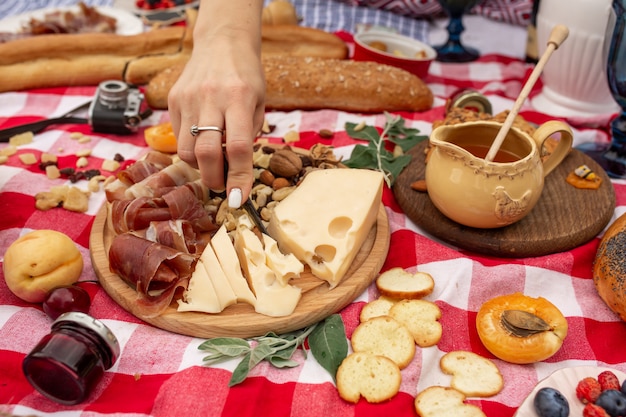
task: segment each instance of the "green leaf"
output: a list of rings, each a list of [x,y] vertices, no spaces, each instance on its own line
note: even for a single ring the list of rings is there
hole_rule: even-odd
[[[321,366],[329,372],[334,380],[335,380],[338,367],[348,354],[348,345],[343,322],[339,314],[334,314],[325,319],[309,336],[308,342],[313,356]]]
[[[234,370],[230,380],[228,386],[231,387],[240,383],[244,381],[248,375],[251,368],[250,364],[250,360],[252,353],[251,351],[246,354],[242,360]]]
[[[229,356],[239,356],[250,350],[250,345],[246,340],[239,338],[212,338],[202,343],[197,349],[204,350],[216,353],[220,353]]]
[[[417,144],[428,137],[424,135],[418,135],[419,129],[406,127],[404,119],[399,116],[394,116],[386,112],[386,121],[381,134],[374,126],[366,126],[356,131],[357,124],[347,122],[345,128],[348,135],[355,139],[368,141],[367,147],[358,143],[353,150],[351,156],[343,162],[347,167],[377,170],[384,174],[387,185],[391,187],[400,173],[409,164],[411,157],[405,154]],[[385,148],[385,142],[390,142],[400,147],[404,154],[396,156]]]
[[[291,368],[299,366],[300,364],[294,360],[282,358],[277,356],[272,356],[268,358],[268,359],[271,364],[272,365],[277,368]]]

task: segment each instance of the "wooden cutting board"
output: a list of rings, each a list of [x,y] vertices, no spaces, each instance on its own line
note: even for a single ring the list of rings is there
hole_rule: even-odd
[[[331,291],[325,282],[313,276],[307,266],[301,277],[291,283],[303,288],[303,295],[294,313],[285,317],[270,317],[256,313],[251,305],[240,303],[230,306],[219,314],[212,314],[192,312],[176,312],[176,300],[159,316],[150,318],[140,317],[135,301],[137,293],[117,275],[109,271],[108,250],[114,236],[107,223],[107,205],[105,204],[95,218],[90,237],[90,252],[93,266],[101,284],[107,293],[121,306],[130,313],[159,328],[176,333],[202,338],[223,337],[235,337],[246,338],[263,335],[271,331],[281,334],[299,329],[315,323],[342,309],[363,293],[378,275],[386,258],[389,247],[390,233],[388,221],[384,205],[380,206],[376,224],[370,232],[342,282]]]
[[[517,223],[498,229],[477,229],[461,225],[447,218],[434,206],[426,192],[417,192],[409,187],[414,181],[425,178],[425,150],[428,142],[424,141],[411,150],[412,160],[399,176],[393,186],[393,192],[399,204],[409,218],[427,232],[444,241],[459,248],[492,256],[509,257],[529,257],[540,256],[569,250],[587,242],[599,234],[611,219],[615,206],[615,192],[608,176],[598,164],[585,154],[574,149],[555,170],[547,176],[540,200],[529,214]],[[565,181],[566,176],[576,168],[584,163],[603,179],[601,187],[597,190],[586,190],[574,188]]]

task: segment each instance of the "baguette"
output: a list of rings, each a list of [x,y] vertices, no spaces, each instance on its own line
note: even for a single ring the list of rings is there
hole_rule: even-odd
[[[271,56],[263,58],[266,81],[266,109],[287,111],[298,110],[332,109],[355,112],[412,111],[423,111],[431,108],[433,101],[432,92],[421,79],[399,68],[376,63],[347,60],[286,56]],[[176,67],[164,71],[153,78],[146,88],[146,98],[150,106],[157,109],[167,109],[167,95],[182,71],[182,67]]]
[[[339,37],[334,34],[313,28],[294,25],[283,24],[285,25],[262,25],[262,39],[261,50],[263,56],[311,56],[325,58],[344,59],[348,57],[348,47]]]
[[[158,53],[174,53],[179,50],[185,31],[184,27],[176,26],[152,30],[135,35],[121,35],[109,33],[55,34],[33,36],[14,40],[9,42],[0,43],[0,62],[1,66],[47,59],[60,59],[71,60],[81,56],[98,56],[103,55],[132,57]]]

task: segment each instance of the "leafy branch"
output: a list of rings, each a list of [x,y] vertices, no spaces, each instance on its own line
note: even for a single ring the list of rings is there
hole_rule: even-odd
[[[342,162],[347,166],[353,168],[361,168],[377,170],[383,173],[388,186],[391,187],[398,176],[411,160],[411,156],[405,153],[417,144],[428,137],[424,135],[419,135],[419,129],[405,127],[405,121],[402,117],[385,112],[386,121],[381,132],[374,126],[362,126],[352,123],[346,123],[345,128],[348,135],[355,139],[368,141],[368,145],[357,144],[353,150],[349,159]],[[402,152],[398,155],[386,148],[388,142],[400,148]]]
[[[251,338],[250,341],[240,338],[229,338],[223,337],[206,340],[197,348],[210,354],[202,359],[209,365],[219,363],[231,359],[244,356],[234,371],[229,382],[229,388],[244,381],[252,368],[264,360],[277,368],[295,367],[299,364],[291,359],[296,350],[303,345],[307,338],[311,352],[320,365],[330,373],[334,380],[338,366],[347,355],[348,347],[344,326],[340,315],[334,314],[322,321],[300,330],[280,335],[271,332],[259,337]],[[306,350],[303,349],[304,354],[306,358]]]

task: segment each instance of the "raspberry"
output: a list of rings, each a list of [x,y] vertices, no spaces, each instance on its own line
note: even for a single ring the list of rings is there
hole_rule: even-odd
[[[604,391],[608,389],[613,389],[619,391],[620,389],[620,384],[618,379],[616,375],[611,371],[607,370],[600,373],[597,379],[601,386],[601,390]]]
[[[591,403],[587,403],[584,408],[582,413],[583,417],[610,417],[608,413],[601,407]]]
[[[590,403],[594,403],[597,399],[602,391],[601,386],[597,379],[591,377],[587,377],[580,380],[576,388],[576,395],[579,400],[584,404]]]

